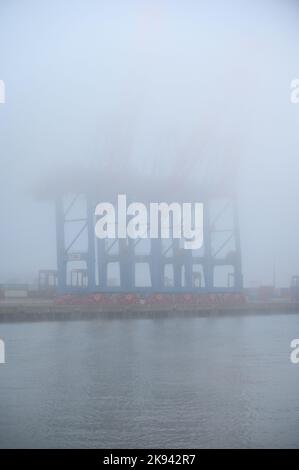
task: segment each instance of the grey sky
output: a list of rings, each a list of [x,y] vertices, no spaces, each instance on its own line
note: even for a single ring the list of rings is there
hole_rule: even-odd
[[[33,280],[39,268],[55,268],[55,232],[53,207],[50,202],[37,201],[34,196],[36,187],[47,181],[49,175],[71,173],[82,167],[91,171],[109,162],[113,167],[128,162],[124,166],[150,174],[153,170],[164,175],[179,173],[186,163],[186,154],[193,155],[194,163],[192,177],[201,181],[229,166],[232,159],[238,167],[238,181],[244,275],[246,285],[271,283],[274,261],[278,285],[288,285],[292,274],[299,273],[298,235],[299,231],[299,157],[299,105],[290,104],[290,81],[299,77],[299,8],[296,1],[135,1],[30,1],[0,0],[0,78],[6,82],[6,105],[0,105],[0,147],[1,169],[0,176],[1,246],[0,280]]]

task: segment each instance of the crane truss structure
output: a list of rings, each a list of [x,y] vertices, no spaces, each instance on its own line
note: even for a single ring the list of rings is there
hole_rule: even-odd
[[[201,250],[187,250],[182,248],[180,240],[176,239],[164,240],[160,238],[147,240],[139,239],[98,239],[95,235],[95,208],[98,201],[83,192],[78,194],[60,195],[56,200],[56,226],[58,290],[61,294],[68,293],[113,292],[120,293],[165,293],[195,293],[240,292],[243,286],[242,275],[240,237],[237,203],[234,196],[218,197],[210,197],[202,199],[204,209],[203,226],[204,241]]]

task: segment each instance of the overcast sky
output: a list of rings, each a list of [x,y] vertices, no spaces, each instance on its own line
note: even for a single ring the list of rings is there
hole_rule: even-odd
[[[279,0],[241,1],[130,1],[0,0],[0,78],[6,83],[6,105],[0,105],[0,206],[1,220],[0,243],[0,282],[11,280],[34,280],[39,268],[54,268],[56,264],[54,211],[52,201],[37,201],[34,189],[47,182],[49,175],[71,174],[81,168],[92,171],[110,162],[111,167],[121,165],[150,174],[180,174],[188,155],[192,155],[191,173],[198,181],[207,180],[233,160],[238,170],[238,187],[244,279],[247,286],[272,283],[274,262],[278,285],[288,285],[292,274],[299,274],[299,106],[290,103],[290,81],[299,77],[299,6],[296,1]]]

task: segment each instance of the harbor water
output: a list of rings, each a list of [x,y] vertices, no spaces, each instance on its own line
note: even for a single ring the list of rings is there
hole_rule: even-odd
[[[291,340],[299,337],[299,314],[287,315],[283,311],[280,315],[240,316],[209,318],[161,319],[98,319],[86,321],[71,321],[0,324],[0,338],[5,342],[6,364],[0,364],[0,447],[78,448],[251,448],[276,447],[299,448],[299,364],[291,364]]]

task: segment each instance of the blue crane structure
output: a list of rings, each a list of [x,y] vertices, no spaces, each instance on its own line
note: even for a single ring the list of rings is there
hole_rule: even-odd
[[[139,239],[123,239],[107,240],[95,238],[95,208],[98,202],[107,201],[114,203],[116,194],[110,182],[113,178],[104,177],[105,182],[98,191],[79,188],[56,195],[56,228],[58,292],[63,293],[96,292],[143,292],[156,293],[165,292],[169,293],[204,292],[214,293],[221,292],[239,292],[243,289],[240,237],[237,202],[235,194],[228,191],[223,193],[199,192],[194,188],[184,192],[174,188],[171,195],[167,192],[159,194],[156,183],[142,183],[137,190],[132,182],[125,188],[119,189],[118,193],[126,193],[129,200],[142,202],[146,205],[151,201],[178,200],[178,193],[182,201],[188,202],[192,199],[203,203],[203,247],[199,250],[183,250],[179,239],[164,240],[159,238],[146,241]],[[138,267],[144,269],[145,282],[138,278]],[[152,186],[153,190],[145,194],[144,188]],[[118,275],[111,276],[111,266]],[[220,271],[220,282],[217,281]]]

